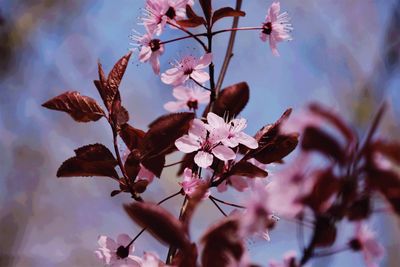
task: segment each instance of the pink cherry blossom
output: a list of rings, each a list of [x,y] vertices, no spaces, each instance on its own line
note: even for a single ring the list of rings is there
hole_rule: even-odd
[[[247,126],[247,121],[243,118],[237,119],[233,119],[229,122],[225,122],[223,118],[214,113],[209,112],[207,116],[208,125],[207,127],[210,132],[210,136],[217,135],[221,135],[221,133],[226,135],[226,139],[225,137],[221,142],[225,145],[232,148],[242,144],[252,149],[258,148],[258,142],[252,137],[242,132]]]
[[[210,99],[210,92],[201,88],[200,86],[187,87],[185,86],[178,86],[173,89],[173,95],[178,101],[173,101],[167,102],[164,106],[165,109],[171,112],[175,112],[181,109],[189,108],[189,110],[198,110],[198,104],[207,104]]]
[[[290,18],[286,12],[279,14],[280,10],[280,2],[273,2],[271,6],[269,7],[265,21],[263,24],[263,29],[260,35],[261,40],[265,42],[268,40],[273,54],[276,56],[279,56],[279,53],[277,49],[277,43],[283,41],[291,40],[291,36],[289,34],[293,29],[290,23]]]
[[[169,69],[161,75],[161,80],[166,84],[170,85],[177,86],[182,84],[190,78],[198,83],[202,84],[206,82],[210,79],[209,75],[204,69],[208,67],[212,61],[212,53],[207,53],[201,57],[197,58],[191,55],[183,57],[180,61],[176,61],[173,65],[173,68]]]
[[[350,244],[354,250],[360,250],[363,255],[367,267],[378,267],[377,262],[383,258],[384,254],[384,249],[382,245],[376,240],[375,235],[370,229],[367,225],[360,222],[357,222],[355,230],[355,237]]]
[[[157,76],[160,72],[160,63],[159,58],[164,52],[164,46],[159,39],[154,39],[150,33],[143,34],[145,35],[140,35],[136,33],[136,34],[131,35],[131,39],[136,43],[132,43],[132,45],[139,46],[140,50],[139,54],[139,58],[140,62],[150,62],[150,63],[154,72]]]
[[[145,180],[149,182],[150,184],[154,179],[155,175],[149,170],[141,164],[140,165],[140,169],[138,174],[137,177],[138,180]]]
[[[193,5],[193,0],[147,0],[144,12],[145,17],[141,19],[143,23],[148,32],[160,35],[165,27],[166,23],[177,19],[181,19],[185,18],[186,14],[186,5]]]
[[[95,252],[98,258],[103,261],[103,263],[109,266],[120,267],[124,266],[127,267],[142,267],[142,261],[139,257],[131,255],[134,250],[134,246],[130,245],[127,249],[126,247],[132,239],[126,234],[120,234],[117,238],[117,243],[112,239],[108,237],[103,235],[99,236],[98,243],[101,246]]]
[[[297,266],[296,261],[296,252],[294,251],[289,251],[285,253],[283,258],[283,262],[278,262],[274,260],[270,261],[269,263],[269,267],[292,267]]]
[[[171,265],[167,265],[158,258],[160,257],[156,254],[151,252],[144,252],[144,255],[142,259],[142,263],[141,267],[167,267]]]
[[[207,182],[208,181],[200,179],[195,173],[194,174],[190,168],[186,168],[184,171],[183,178],[184,176],[183,182],[179,183],[182,187],[184,191],[187,196],[191,197],[193,193],[195,193],[196,190],[198,186],[207,183]],[[211,194],[209,193],[211,192],[207,191],[203,198],[207,198]]]
[[[209,136],[206,125],[205,123],[198,119],[194,119],[190,128],[188,134],[181,137],[175,141],[175,145],[181,152],[188,153],[197,152],[194,158],[195,163],[200,167],[205,168],[209,167],[212,164],[214,156],[221,160],[226,162],[226,161],[234,159],[236,155],[234,151],[228,147],[224,146],[220,141],[227,137],[223,134],[219,136],[215,134],[213,137]]]

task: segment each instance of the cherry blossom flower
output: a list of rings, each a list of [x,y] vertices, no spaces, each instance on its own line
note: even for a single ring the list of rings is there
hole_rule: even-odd
[[[120,267],[142,267],[142,260],[138,257],[130,254],[135,250],[133,245],[126,247],[132,239],[126,234],[120,234],[117,238],[117,243],[112,239],[108,237],[103,235],[99,236],[98,243],[100,247],[95,253],[99,259],[103,261],[103,263],[109,266]]]
[[[150,184],[154,179],[155,175],[149,170],[141,164],[140,165],[140,169],[138,174],[137,177],[138,180],[145,180],[149,182]]]
[[[139,59],[141,63],[150,62],[154,73],[158,75],[160,72],[160,63],[159,58],[164,52],[164,46],[159,39],[154,39],[151,33],[147,33],[143,35],[140,35],[137,33],[130,36],[130,38],[135,42],[131,45],[139,46],[140,50],[139,55]]]
[[[210,92],[201,88],[200,86],[187,87],[185,86],[178,86],[173,89],[173,95],[178,101],[173,101],[167,102],[164,106],[165,109],[171,112],[175,112],[181,109],[189,108],[189,110],[198,110],[198,104],[208,104],[210,97]]]
[[[194,174],[190,168],[186,168],[184,171],[183,178],[184,176],[183,182],[179,183],[182,187],[186,195],[190,197],[195,193],[198,186],[206,183],[207,181],[200,179],[195,173]],[[208,198],[210,194],[210,191],[209,193],[208,189],[203,198]]]
[[[285,253],[283,258],[283,262],[278,262],[274,260],[270,261],[269,263],[269,267],[295,267],[297,266],[296,261],[296,252],[294,251],[289,251]]]
[[[367,267],[378,267],[377,262],[383,258],[384,254],[384,249],[382,245],[375,239],[375,235],[370,229],[367,225],[360,222],[357,222],[355,230],[355,238],[349,242],[351,248],[356,251],[360,250],[363,255]]]
[[[166,267],[170,266],[163,263],[159,258],[157,254],[150,252],[145,252],[143,257],[142,259],[142,263],[141,267]]]
[[[190,128],[188,134],[181,137],[175,141],[175,145],[181,152],[188,153],[197,152],[194,158],[195,163],[200,167],[205,168],[209,167],[212,164],[214,156],[221,160],[226,162],[226,161],[234,159],[236,155],[234,151],[228,147],[224,146],[220,141],[227,137],[222,132],[221,135],[215,134],[211,137],[207,131],[207,128],[205,123],[198,119],[194,119]]]
[[[269,7],[265,21],[263,24],[263,29],[260,35],[261,40],[265,42],[268,40],[272,51],[273,55],[278,56],[280,55],[277,49],[277,43],[282,41],[291,40],[291,36],[288,34],[293,30],[292,25],[288,22],[290,22],[290,18],[286,12],[279,14],[280,10],[280,2],[275,2]]]
[[[208,125],[207,128],[210,131],[210,135],[213,136],[214,134],[221,135],[221,132],[227,136],[222,141],[223,144],[229,147],[235,147],[242,144],[252,149],[258,148],[258,142],[252,137],[242,132],[247,126],[247,121],[243,118],[237,119],[233,119],[229,122],[226,123],[223,118],[219,117],[216,113],[209,112],[207,116]]]
[[[145,17],[141,19],[143,23],[148,32],[160,35],[165,27],[166,23],[177,19],[181,19],[185,18],[186,14],[186,5],[193,5],[195,1],[191,0],[147,0],[144,12]]]
[[[190,78],[198,83],[202,84],[211,79],[209,75],[204,69],[209,66],[212,61],[212,53],[207,53],[201,57],[197,58],[191,55],[183,57],[180,61],[176,61],[172,68],[167,70],[166,72],[161,75],[161,80],[166,84],[170,85],[177,86],[182,84]]]

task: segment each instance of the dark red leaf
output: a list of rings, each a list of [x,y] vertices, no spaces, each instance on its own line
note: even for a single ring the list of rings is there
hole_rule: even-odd
[[[104,145],[98,144],[92,144],[76,149],[75,152],[76,156],[69,159],[65,161],[57,171],[57,177],[64,177],[87,176],[102,176],[113,177],[118,179],[118,175],[115,169],[117,162],[112,154]]]
[[[131,180],[135,180],[140,170],[140,162],[141,158],[140,151],[136,149],[135,149],[131,151],[131,152],[128,156],[124,164],[124,166],[126,173]]]
[[[157,177],[161,177],[161,174],[165,164],[165,155],[160,155],[160,156],[149,158],[144,158],[142,162],[141,162],[143,166],[144,166],[150,171]]]
[[[259,148],[251,152],[245,157],[248,158],[254,157],[258,161],[264,164],[267,164],[280,161],[289,154],[295,149],[298,143],[298,133],[294,133],[289,135],[279,135],[274,138],[270,138],[269,136],[265,135],[261,142],[259,140]],[[273,139],[266,143],[263,141],[269,139]]]
[[[379,191],[387,200],[392,206],[395,212],[400,216],[400,179],[399,175],[395,172],[390,170],[381,170],[376,168],[372,168],[368,170],[368,175],[367,180],[369,187]]]
[[[313,126],[308,126],[304,131],[303,137],[301,145],[303,150],[310,151],[317,151],[336,160],[340,163],[344,162],[346,158],[346,154],[339,144],[335,139],[325,132]]]
[[[194,11],[190,5],[186,5],[186,14],[187,18],[191,19],[189,18],[199,17]]]
[[[114,97],[117,93],[123,76],[126,70],[132,52],[128,52],[126,55],[119,59],[117,63],[114,66],[107,78],[107,82],[109,90],[114,94],[111,99],[114,100]]]
[[[148,203],[136,202],[128,205],[125,203],[124,208],[132,220],[133,220],[137,223],[142,227],[146,227],[151,234],[161,242],[165,243],[172,246],[185,250],[190,247],[189,239],[181,222],[177,219],[171,214],[163,208],[154,204]]]
[[[199,0],[200,4],[206,19],[207,23],[209,23],[211,18],[212,13],[212,9],[211,0]]]
[[[194,158],[197,152],[195,152],[191,153],[185,154],[183,158],[182,157],[182,162],[179,169],[177,174],[178,176],[182,175],[186,167],[187,168],[191,168],[192,170],[194,162]]]
[[[111,197],[113,197],[121,193],[123,191],[119,190],[113,190],[110,194]]]
[[[213,24],[220,19],[224,18],[225,17],[234,17],[245,16],[246,13],[242,11],[233,9],[234,8],[228,7],[224,7],[217,10],[213,13],[212,20],[212,24]]]
[[[149,158],[160,155],[168,153],[170,150],[175,148],[174,141],[187,132],[194,117],[194,113],[186,112],[184,113],[174,113],[170,114],[160,117],[154,121],[149,125],[149,130],[145,135],[143,139],[143,144],[141,148],[142,153],[144,158]]]
[[[244,252],[244,248],[243,241],[239,234],[239,224],[238,220],[231,218],[227,218],[208,230],[201,240],[204,246],[202,257],[202,266],[213,267],[226,267],[232,259],[239,262]]]
[[[149,183],[147,180],[139,180],[132,185],[133,192],[135,192],[139,194],[143,193],[146,190]]]
[[[308,196],[304,197],[303,202],[316,212],[318,213],[323,212],[328,208],[326,204],[329,199],[340,190],[340,182],[334,175],[331,169],[329,169],[316,174],[317,178],[312,190]]]
[[[314,103],[309,106],[310,110],[316,114],[326,119],[340,131],[346,139],[347,139],[348,143],[353,143],[355,139],[355,135],[348,125],[336,114],[321,106],[318,104]]]
[[[229,176],[237,175],[240,176],[244,176],[249,178],[253,178],[257,177],[262,178],[260,177],[265,177],[269,174],[266,171],[260,168],[249,162],[245,161],[239,161],[239,162],[235,164],[229,172]]]
[[[194,28],[199,26],[202,25],[203,25],[207,22],[201,17],[192,17],[192,18],[176,21],[177,24],[185,28]]]
[[[75,91],[69,91],[51,99],[42,105],[44,107],[55,110],[62,111],[67,113],[75,120],[79,122],[83,122],[96,121],[105,115],[102,109],[95,100],[89,97],[80,95],[80,93]]]
[[[98,62],[98,68],[99,80],[95,80],[94,83],[102,99],[105,106],[106,106],[107,110],[111,110],[111,108],[114,96],[115,93],[110,91],[109,87],[108,86],[107,79],[103,70],[102,66],[100,62]]]
[[[131,151],[134,149],[138,149],[142,142],[145,132],[139,129],[135,128],[130,125],[126,123],[126,124],[121,125],[121,128],[119,134],[122,139],[126,145]]]
[[[126,124],[129,120],[129,114],[127,110],[122,106],[120,96],[118,91],[117,94],[115,96],[114,101],[112,105],[111,114],[111,118],[114,124],[117,128],[119,130],[121,126],[122,125]]]
[[[249,99],[249,88],[247,82],[242,82],[235,84],[224,89],[220,93],[217,99],[214,104],[213,112],[220,116],[229,116],[229,118],[232,118],[239,114],[245,107]],[[210,111],[209,105],[204,112],[204,117]]]
[[[336,239],[337,230],[335,224],[334,226],[334,222],[329,219],[325,217],[317,217],[313,240],[315,247],[327,247],[332,246]]]
[[[371,146],[374,151],[382,154],[390,159],[395,161],[398,164],[400,164],[400,143],[398,142],[385,142],[381,140],[374,142]]]
[[[371,205],[370,196],[363,196],[351,203],[350,207],[346,210],[347,216],[347,218],[351,221],[360,221],[366,219],[370,216],[371,212]]]

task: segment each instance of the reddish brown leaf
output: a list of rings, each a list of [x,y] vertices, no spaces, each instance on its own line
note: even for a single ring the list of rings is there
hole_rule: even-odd
[[[119,130],[121,126],[122,125],[126,124],[129,120],[129,114],[127,110],[122,106],[120,96],[118,91],[114,98],[114,101],[112,105],[111,114],[111,118],[114,124],[117,128]]]
[[[140,169],[140,151],[136,149],[135,149],[131,151],[131,152],[128,156],[124,164],[124,167],[126,172],[128,176],[131,180],[135,180],[138,173],[139,173]]]
[[[387,200],[392,206],[395,212],[400,216],[400,179],[399,175],[395,172],[390,170],[381,170],[376,168],[372,168],[368,170],[368,174],[367,181],[369,186],[374,189],[379,191]]]
[[[165,155],[160,155],[160,156],[149,158],[144,158],[142,162],[141,163],[157,177],[161,177],[161,174],[165,164]]]
[[[119,134],[122,139],[126,145],[131,151],[134,149],[138,149],[142,142],[145,132],[139,129],[133,127],[126,123],[126,124],[121,125],[121,128]]]
[[[224,7],[217,10],[213,13],[212,20],[212,24],[213,24],[220,19],[224,18],[225,17],[234,17],[245,16],[246,13],[242,11],[233,9],[234,8],[228,7]]]
[[[147,188],[147,187],[149,183],[147,180],[139,180],[132,185],[133,192],[135,192],[139,194],[144,193]]]
[[[161,242],[165,243],[172,246],[185,250],[190,247],[189,239],[187,234],[182,223],[171,214],[163,208],[154,204],[148,203],[136,202],[129,205],[125,204],[124,208],[132,220],[133,220],[137,223],[142,227],[146,227],[151,234]]]
[[[319,152],[336,160],[340,163],[342,163],[345,161],[346,155],[344,151],[336,140],[324,131],[317,128],[313,126],[308,126],[304,131],[303,137],[301,145],[303,150],[310,151],[315,151]]]
[[[57,177],[64,177],[87,176],[102,176],[113,177],[118,179],[118,175],[115,169],[117,162],[111,152],[104,146],[100,144],[92,144],[76,149],[75,152],[76,156],[69,159],[65,161],[57,171]]]
[[[220,93],[217,99],[214,104],[213,112],[220,116],[225,116],[229,115],[229,118],[232,118],[239,114],[245,107],[249,99],[249,88],[247,82],[242,82],[235,84],[224,89]],[[209,105],[205,110],[203,115],[206,116],[210,109]]]
[[[298,133],[294,133],[289,135],[279,135],[272,139],[269,135],[264,135],[262,139],[264,141],[259,141],[259,148],[251,152],[245,157],[248,158],[254,157],[258,161],[264,164],[267,164],[280,161],[289,154],[295,149],[298,143]],[[269,140],[265,144],[264,140]]]
[[[111,71],[108,76],[107,81],[108,87],[110,91],[114,94],[111,99],[114,100],[115,93],[116,94],[117,94],[122,78],[126,70],[132,52],[128,52],[126,55],[119,59],[117,63],[116,63]]]
[[[398,164],[400,164],[400,143],[398,142],[385,142],[381,140],[374,142],[371,146],[374,151],[382,154],[390,159],[395,161]]]
[[[332,246],[336,239],[337,230],[335,224],[334,226],[334,222],[327,218],[323,217],[318,217],[316,221],[316,224],[313,238],[313,242],[316,248],[317,247],[327,247]]]
[[[149,158],[160,155],[168,153],[170,150],[175,148],[174,141],[187,132],[194,117],[194,113],[187,112],[183,113],[174,113],[159,117],[149,125],[149,130],[145,135],[143,139],[143,145],[140,150],[143,152],[144,158]]]
[[[337,128],[343,135],[346,139],[347,139],[348,143],[353,143],[355,139],[355,135],[348,125],[336,114],[321,106],[318,104],[314,103],[309,106],[310,110],[316,114],[324,118]]]
[[[185,28],[194,28],[199,26],[202,25],[203,25],[207,22],[201,17],[192,17],[192,18],[176,21],[177,24]]]
[[[370,196],[363,196],[351,203],[350,207],[346,210],[347,216],[347,218],[351,221],[360,221],[366,219],[370,216],[371,212],[371,203]]]
[[[229,176],[237,175],[240,176],[244,176],[250,178],[251,178],[260,177],[258,178],[266,177],[269,173],[262,169],[249,162],[245,161],[239,161],[239,162],[235,164],[229,172]]]
[[[55,110],[62,111],[67,113],[75,120],[79,122],[83,122],[96,121],[105,115],[102,109],[95,100],[89,97],[80,95],[80,93],[75,91],[69,91],[51,99],[42,105],[44,107]]]
[[[186,14],[187,18],[191,19],[189,18],[199,17],[194,11],[190,5],[186,5]]]
[[[228,263],[233,259],[239,262],[243,254],[244,250],[243,240],[239,234],[239,224],[238,220],[231,218],[227,218],[208,230],[201,240],[204,246],[202,257],[202,266],[213,267],[223,267],[228,266]]]
[[[107,79],[103,70],[102,66],[100,62],[98,62],[98,70],[99,80],[95,80],[94,83],[102,99],[105,106],[106,106],[107,110],[111,110],[111,108],[114,96],[115,93],[111,91],[109,87],[108,86]]]
[[[193,152],[191,153],[185,154],[183,158],[182,157],[182,162],[179,169],[177,174],[178,176],[182,175],[186,167],[187,168],[191,168],[192,170],[194,162],[194,158],[197,152]]]
[[[206,19],[207,23],[209,23],[211,18],[212,13],[212,9],[211,0],[199,0],[200,4]]]
[[[340,182],[334,175],[331,169],[328,169],[317,174],[317,179],[310,194],[303,199],[303,202],[316,212],[318,213],[323,212],[327,209],[326,202],[335,194],[340,190]]]

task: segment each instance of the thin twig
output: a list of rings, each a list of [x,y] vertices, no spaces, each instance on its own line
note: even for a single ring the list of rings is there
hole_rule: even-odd
[[[217,203],[213,198],[209,197],[209,198],[212,202],[224,216],[227,217],[228,216]]]
[[[218,79],[216,86],[216,98],[217,98],[222,85],[229,65],[231,59],[233,55],[233,50],[236,34],[237,31],[231,31],[227,50],[225,56],[225,57]],[[233,29],[238,27],[239,19],[241,17],[234,17],[232,25],[232,29]],[[237,0],[236,3],[236,10],[241,10],[242,0]]]

